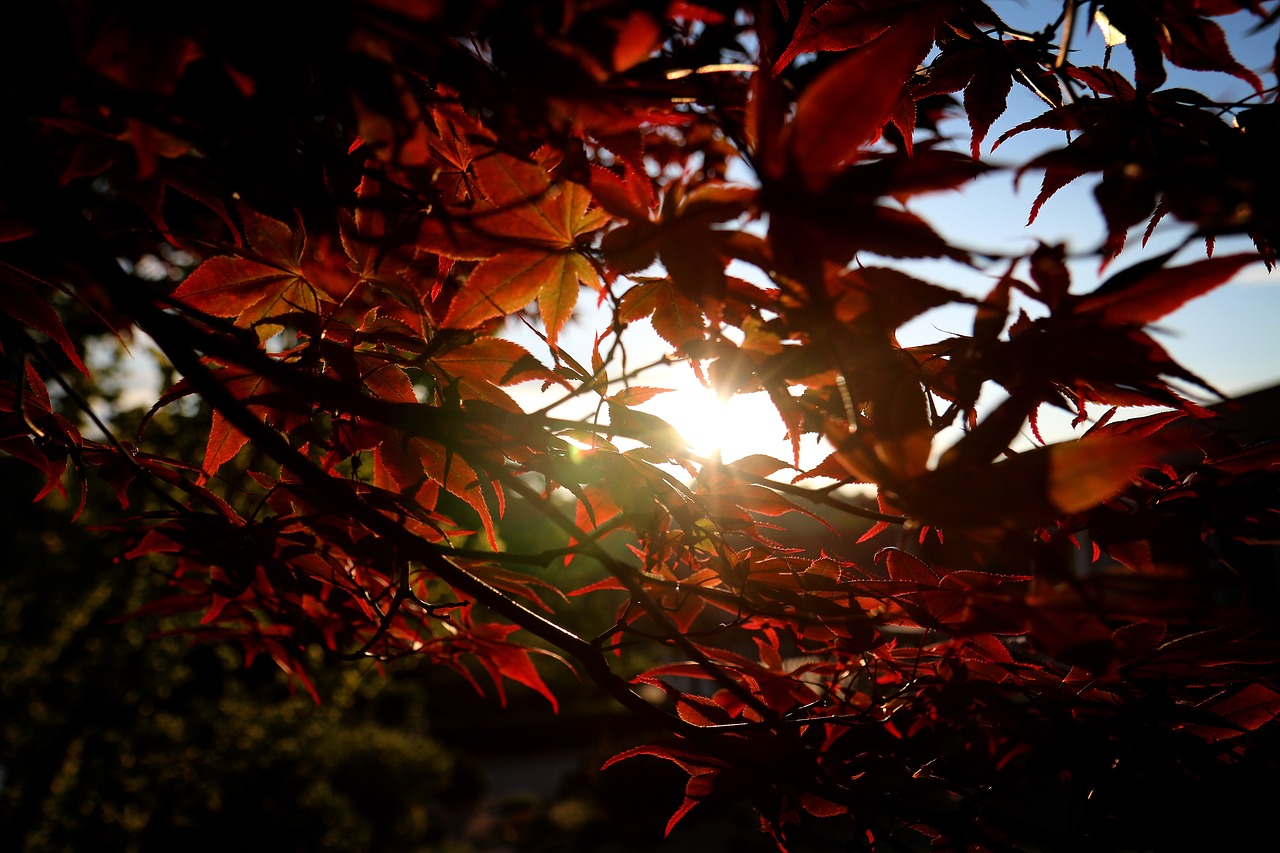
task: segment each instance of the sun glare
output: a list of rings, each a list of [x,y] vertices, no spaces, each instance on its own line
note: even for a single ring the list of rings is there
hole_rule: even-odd
[[[723,461],[730,462],[752,454],[765,454],[790,462],[792,453],[784,425],[767,395],[762,392],[736,395],[724,401],[711,391],[692,381],[655,398],[645,406],[645,410],[664,419],[680,433],[694,453],[709,459],[718,455]],[[802,448],[802,462],[815,465],[821,458],[814,443],[811,439]]]
[[[666,389],[637,406],[637,410],[661,418],[678,432],[694,455],[709,459],[717,457],[729,463],[754,454],[768,455],[792,465],[793,451],[785,426],[767,393],[761,392],[737,394],[725,401],[699,381],[687,364],[656,365],[633,376],[632,385]],[[635,335],[628,349],[631,364],[654,361],[670,347],[638,323],[629,330]],[[538,383],[530,382],[508,390],[527,411],[543,410],[560,389],[539,389]],[[586,395],[552,407],[552,414],[561,418],[581,418],[590,423],[599,412],[599,399]],[[590,323],[567,327],[560,343],[578,354],[580,363],[589,363],[590,339],[584,332]],[[830,451],[830,446],[811,435],[801,441],[801,470],[816,466]],[[535,351],[538,341],[519,329],[511,329],[511,339]],[[605,393],[612,395],[622,391],[621,384],[614,382]],[[610,368],[611,373],[626,367],[625,363]],[[591,309],[585,309],[584,316],[594,316]]]

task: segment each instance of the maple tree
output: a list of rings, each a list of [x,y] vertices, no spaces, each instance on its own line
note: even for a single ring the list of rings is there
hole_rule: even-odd
[[[557,702],[539,667],[558,661],[669,737],[616,757],[658,756],[688,772],[686,795],[670,824],[714,796],[748,797],[780,845],[810,824],[854,846],[1055,849],[1150,843],[1152,808],[1187,808],[1207,787],[1236,794],[1270,770],[1280,694],[1274,614],[1252,606],[1224,551],[1277,540],[1276,444],[1243,446],[1213,428],[1212,388],[1162,350],[1150,326],[1255,263],[1273,266],[1280,226],[1272,155],[1280,138],[1272,61],[1265,78],[1233,56],[1220,17],[1275,28],[1275,3],[1181,0],[1037,4],[1038,28],[1010,25],[1008,10],[976,0],[735,2],[459,3],[365,0],[316,11],[289,1],[187,9],[71,0],[40,5],[3,60],[10,128],[0,140],[0,273],[5,291],[0,449],[38,469],[50,494],[84,505],[93,479],[115,490],[123,558],[165,567],[170,591],[142,609],[274,661],[306,687],[317,648],[328,661],[425,657],[504,699],[510,682]],[[960,188],[995,170],[1044,175],[1031,219],[1068,183],[1091,175],[1107,239],[1092,252],[1047,245],[1007,258],[966,248],[911,209],[917,196]],[[627,354],[633,324],[646,324],[718,394],[767,394],[792,447],[791,458],[703,459],[644,405],[658,393]],[[211,412],[201,460],[172,458],[148,445],[148,423],[123,436],[81,389],[91,372],[76,342],[89,330],[152,340],[179,378],[152,412],[198,398]],[[563,534],[566,547],[531,554],[501,547],[500,522],[508,502],[525,501]],[[1208,258],[1163,251],[1112,271],[1131,231],[1177,221],[1208,243]],[[942,305],[970,311],[972,331],[905,348],[894,335],[904,323]],[[1071,411],[1081,438],[1020,449],[1014,440],[1045,406]],[[1170,70],[1237,77],[1251,93],[1232,103],[1168,82]],[[780,545],[788,523],[819,517],[850,549]],[[576,355],[564,340],[585,292],[597,303],[594,345]],[[989,139],[1016,85],[1042,101],[1043,111]],[[1009,167],[992,159],[991,148],[1034,134],[1050,148]],[[943,284],[961,266],[989,273],[989,292],[977,298]],[[568,615],[587,597],[611,602],[610,618],[584,632]],[[667,662],[630,675],[627,652],[654,647]],[[1081,256],[1103,268],[1101,284],[1071,286]],[[827,459],[802,467],[804,438],[825,440]],[[539,383],[546,403],[522,406],[510,387]],[[1214,239],[1234,236],[1249,249],[1214,255]],[[1139,405],[1158,410],[1126,421],[1115,413]],[[845,487],[874,488],[874,507]]]

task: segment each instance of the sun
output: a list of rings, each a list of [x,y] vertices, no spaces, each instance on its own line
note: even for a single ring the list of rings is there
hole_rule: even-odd
[[[644,406],[644,410],[661,418],[675,428],[696,455],[731,462],[753,454],[765,454],[787,462],[793,461],[790,441],[786,437],[786,428],[767,394],[763,392],[737,394],[724,401],[712,390],[691,379],[674,387],[671,392],[657,396]],[[802,449],[802,464],[814,465],[822,457],[812,458],[820,450],[811,440]]]
[[[717,459],[729,463],[757,453],[773,457],[790,466],[795,463],[794,452],[784,424],[767,392],[761,391],[736,394],[725,400],[705,385],[687,363],[661,358],[669,346],[644,326],[632,326],[636,336],[628,348],[631,364],[651,362],[648,368],[633,372],[629,384],[662,391],[636,406],[637,410],[660,418],[677,431],[693,455],[707,459]],[[592,421],[599,410],[586,395],[548,406],[547,388],[540,389],[537,382],[529,382],[507,390],[526,411],[552,411],[556,417]],[[800,471],[815,467],[831,450],[829,443],[806,435],[800,446]],[[582,355],[590,350],[592,342],[583,335],[589,324],[567,326],[561,345]],[[536,338],[517,329],[510,329],[511,340],[536,350]],[[607,395],[618,394],[625,386],[616,380],[608,385]],[[586,357],[579,357],[580,363],[590,363]],[[614,366],[626,369],[626,363]]]

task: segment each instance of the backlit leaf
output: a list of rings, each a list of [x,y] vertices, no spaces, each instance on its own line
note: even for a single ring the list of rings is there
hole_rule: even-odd
[[[228,422],[222,413],[215,409],[202,465],[205,475],[214,476],[223,465],[232,460],[248,442],[247,437]]]
[[[478,264],[468,278],[463,289],[455,297],[444,320],[444,325],[459,328],[474,328],[489,319],[517,312],[537,298],[543,309],[549,338],[553,339],[576,303],[579,285],[599,282],[594,270],[586,259],[570,251],[549,252],[536,249],[512,249]]]
[[[669,392],[673,389],[669,389],[641,386],[631,386],[606,398],[607,402],[629,407],[636,406],[648,401],[658,394]]]
[[[1241,270],[1259,260],[1255,255],[1241,254],[1202,260],[1178,267],[1158,269],[1134,281],[1123,271],[1102,284],[1096,291],[1081,298],[1075,309],[1079,312],[1095,312],[1108,323],[1142,325],[1149,324],[1176,310],[1189,301],[1226,283]]]
[[[510,340],[485,337],[443,352],[432,359],[437,366],[451,375],[487,381],[500,385],[507,385],[534,379],[559,383],[563,380],[543,366],[523,347]]]
[[[790,163],[811,192],[820,192],[843,166],[857,159],[869,144],[877,139],[898,101],[904,81],[923,59],[931,45],[935,20],[934,15],[922,10],[921,14],[899,23],[872,41],[839,60],[805,88],[796,104],[796,113],[785,143]]]

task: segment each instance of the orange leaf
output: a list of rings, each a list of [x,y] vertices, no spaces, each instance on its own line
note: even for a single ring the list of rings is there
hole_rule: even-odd
[[[243,258],[217,256],[207,260],[191,273],[172,294],[193,308],[220,317],[236,317],[274,291],[278,291],[294,278],[293,274],[279,268]]]
[[[444,321],[445,326],[460,328],[472,328],[491,318],[516,312],[535,299],[548,279],[556,276],[563,283],[566,271],[566,262],[562,253],[550,253],[533,249],[518,249],[505,252],[477,265],[452,302]]]
[[[538,379],[543,381],[564,383],[564,380],[543,366],[524,348],[514,342],[498,338],[481,338],[462,346],[449,350],[431,359],[437,367],[454,377],[463,377],[486,381],[496,385],[508,385],[531,379]]]
[[[848,806],[836,803],[813,794],[802,794],[798,799],[799,804],[808,813],[822,818],[839,816],[848,812]]]
[[[480,476],[465,459],[439,443],[421,438],[414,438],[409,443],[425,473],[431,480],[444,486],[448,491],[464,501],[476,511],[485,530],[490,546],[496,550],[498,546],[493,514],[484,493],[484,484]],[[503,495],[494,484],[493,492],[498,502],[499,515],[501,515]]]
[[[660,47],[663,37],[662,30],[651,15],[637,10],[630,13],[624,21],[617,25],[618,33],[612,56],[614,69],[620,72],[625,71],[644,61],[656,50]]]
[[[630,407],[642,404],[660,393],[668,393],[671,389],[642,386],[631,386],[606,398],[608,402]]]
[[[1048,497],[1062,512],[1074,514],[1089,509],[1114,495],[1130,482],[1143,466],[1151,465],[1164,442],[1150,439],[1120,437],[1105,440],[1091,439],[1061,443],[1042,449],[1049,453]]]
[[[551,182],[545,168],[528,160],[496,152],[474,160],[470,165],[483,194],[498,208],[516,208],[536,200],[550,189]]]
[[[191,273],[173,293],[174,297],[181,299],[192,308],[220,317],[231,317],[240,326],[249,327],[294,310],[313,312],[320,306],[317,295],[309,283],[294,271],[244,258],[217,256],[207,260]]]
[[[232,460],[249,440],[238,430],[228,422],[221,412],[215,410],[202,466],[203,472],[198,482],[203,483],[210,477],[214,476],[223,465]]]
[[[670,279],[644,283],[627,291],[621,302],[621,319],[628,322],[650,316],[654,330],[671,345],[678,348],[694,340],[703,340],[706,336],[706,323],[702,310],[697,303],[682,293]]]
[[[558,334],[570,317],[578,299],[579,284],[585,284],[599,291],[601,284],[596,270],[586,258],[576,253],[564,252],[553,256],[556,262],[548,271],[547,278],[540,292],[538,301],[549,344],[555,345]]]
[[[459,328],[474,328],[486,320],[518,311],[538,297],[549,340],[553,342],[576,304],[580,283],[599,287],[599,279],[590,262],[576,253],[565,251],[546,252],[535,249],[512,249],[478,264],[450,306],[444,325]]]
[[[1059,514],[1076,514],[1092,508],[1120,492],[1142,469],[1154,463],[1159,454],[1170,449],[1170,443],[1164,438],[1094,437],[1037,448],[1019,454],[1009,460],[974,470],[970,465],[947,461],[905,488],[906,503],[926,521],[939,525],[956,524],[971,528],[994,528],[1013,524],[1040,523]]]

